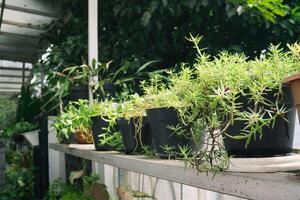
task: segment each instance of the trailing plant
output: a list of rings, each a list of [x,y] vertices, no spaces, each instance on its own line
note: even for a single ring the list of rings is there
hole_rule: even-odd
[[[262,127],[273,127],[276,119],[280,117],[286,120],[287,109],[283,99],[283,86],[282,82],[285,77],[300,70],[299,60],[293,51],[285,52],[279,46],[270,45],[269,52],[254,60],[248,60],[246,56],[239,54],[231,54],[227,52],[221,52],[218,56],[213,57],[201,51],[198,45],[201,39],[198,37],[191,37],[191,41],[195,43],[198,55],[194,73],[197,77],[192,81],[195,83],[192,90],[198,94],[194,95],[187,95],[193,97],[193,99],[189,99],[191,103],[188,109],[179,109],[182,114],[182,122],[186,122],[181,130],[185,131],[189,130],[192,133],[200,129],[206,132],[203,139],[205,146],[190,164],[201,170],[205,169],[222,170],[228,166],[228,156],[220,139],[221,136],[245,140],[245,148],[252,141],[263,137]],[[235,122],[244,122],[245,126],[237,136],[231,136],[236,134],[228,132],[228,127],[234,123]],[[274,102],[266,97],[270,94],[274,95]],[[210,165],[200,165],[204,159]],[[242,98],[246,98],[246,102],[239,101]],[[299,44],[292,45],[299,48]]]
[[[144,84],[144,89],[147,97],[155,108],[160,106],[175,107],[179,114],[181,124],[176,127],[170,127],[176,134],[183,135],[193,140],[197,149],[196,154],[190,157],[184,156],[190,165],[201,171],[211,170],[216,171],[223,170],[227,168],[229,164],[229,158],[227,154],[222,141],[222,137],[228,137],[241,140],[245,140],[245,148],[252,141],[263,137],[262,127],[267,127],[272,128],[276,119],[280,117],[286,120],[285,116],[288,111],[283,101],[283,86],[282,82],[286,76],[299,71],[299,44],[289,45],[291,51],[285,52],[278,46],[271,45],[267,53],[256,59],[250,61],[244,54],[231,54],[225,51],[221,52],[215,57],[205,53],[199,46],[202,37],[194,37],[192,36],[188,39],[194,43],[197,51],[197,59],[192,68],[183,65],[181,71],[177,74],[171,73],[169,85],[161,85],[159,80],[154,80],[148,84]],[[236,137],[233,133],[228,132],[228,127],[235,122],[242,122],[246,125]],[[267,97],[268,93],[274,95],[275,101],[270,101]],[[181,149],[182,154],[186,156],[187,149]],[[239,98],[246,98],[246,102],[241,102]],[[160,97],[165,97],[169,94],[168,98],[161,99]],[[165,147],[168,152],[172,150]],[[170,101],[167,99],[172,99],[174,103]]]
[[[114,102],[114,100],[110,100],[106,99],[106,100],[98,102],[97,102],[93,105],[93,109],[95,113],[94,116],[98,116],[108,123],[108,127],[103,127],[102,129],[104,132],[100,137],[99,141],[94,141],[101,145],[106,145],[106,144],[110,146],[115,147],[116,150],[120,150],[123,149],[123,145],[122,138],[121,134],[117,127],[117,123],[116,121],[118,118],[119,112],[117,109],[117,103]]]

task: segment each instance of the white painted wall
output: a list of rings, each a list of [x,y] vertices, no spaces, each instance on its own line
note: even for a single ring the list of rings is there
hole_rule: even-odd
[[[48,148],[49,152],[49,158],[48,156],[49,162],[49,183],[51,183],[58,178],[63,178],[61,179],[65,180],[65,154],[57,151],[51,150],[53,149]],[[49,117],[48,124],[48,129],[49,133],[48,138],[48,143],[58,143],[58,141],[56,137],[56,131],[53,125],[55,121],[55,117]]]
[[[297,149],[300,149],[300,127],[297,113],[296,111],[295,127],[294,138],[294,142],[293,147]]]

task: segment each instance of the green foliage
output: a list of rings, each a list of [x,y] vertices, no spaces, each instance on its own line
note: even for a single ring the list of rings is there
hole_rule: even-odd
[[[41,111],[41,103],[39,99],[34,95],[34,91],[31,85],[26,85],[28,86],[22,86],[21,91],[20,98],[18,99],[17,114],[17,121],[24,121],[31,122],[31,124],[34,120],[34,117],[40,113]]]
[[[0,97],[0,111],[1,109],[0,116],[0,130],[1,130],[5,129],[14,123],[16,114],[16,106],[17,108],[16,102],[14,99],[10,99],[6,97]]]
[[[6,158],[8,165],[5,171],[5,185],[3,189],[0,193],[0,199],[30,200],[35,198],[34,189],[34,179],[35,181],[34,169],[32,165],[32,153],[29,149],[25,149],[20,151],[8,151]]]
[[[13,137],[21,134],[27,132],[34,130],[35,130],[39,127],[38,126],[37,124],[33,124],[28,122],[19,122],[15,124],[14,125],[9,127],[2,132],[1,137],[4,139],[12,139]]]
[[[167,66],[171,67],[180,62],[192,62],[195,57],[193,49],[185,39],[190,33],[205,35],[202,45],[208,47],[207,51],[215,55],[222,49],[226,49],[231,52],[244,52],[251,57],[258,55],[272,42],[281,43],[293,42],[298,39],[300,32],[298,28],[300,21],[299,2],[284,2],[280,0],[273,1],[269,0],[262,1],[246,0],[209,1],[205,0],[201,1],[191,0],[180,1],[176,0],[126,1],[115,0],[104,2],[99,8],[99,46],[99,60],[106,62],[112,61],[108,72],[114,74],[110,81],[119,84],[123,91],[139,92],[139,80],[148,78],[147,72],[163,68]],[[57,87],[57,81],[61,81],[61,77],[56,77],[56,72],[61,72],[69,66],[79,66],[83,64],[82,59],[87,60],[87,30],[87,14],[87,1],[78,0],[74,1],[67,1],[66,9],[72,13],[66,17],[64,21],[56,21],[47,27],[49,31],[43,35],[43,39],[52,44],[48,51],[47,59],[42,62],[47,73],[48,90]],[[148,60],[160,60],[156,63],[153,63],[141,73],[137,74],[146,65],[150,65]],[[60,92],[67,92],[67,89]]]
[[[65,110],[56,120],[54,125],[56,129],[57,133],[57,137],[60,142],[64,141],[65,139],[69,140],[70,136],[70,135],[74,134],[77,129],[83,133],[86,133],[86,138],[91,138],[91,128],[92,122],[90,118],[92,116],[97,114],[97,111],[91,108],[89,105],[87,100],[80,100],[76,102],[70,102]]]
[[[299,57],[300,53],[300,49],[299,44],[288,45],[290,51],[285,52],[278,46],[271,45],[268,52],[253,60],[251,60],[242,54],[233,54],[223,51],[216,56],[209,55],[202,51],[199,45],[202,37],[195,37],[191,36],[189,40],[195,43],[197,52],[197,58],[195,64],[191,67],[184,65],[179,73],[170,73],[169,84],[161,84],[159,77],[143,85],[145,93],[144,98],[148,101],[151,107],[175,107],[179,114],[180,124],[175,127],[170,127],[177,135],[184,135],[194,141],[196,149],[196,154],[188,158],[185,153],[190,152],[185,148],[181,148],[181,153],[183,158],[188,161],[191,166],[196,168],[201,171],[211,170],[215,171],[222,170],[228,166],[228,156],[224,148],[221,137],[230,137],[236,139],[244,139],[246,148],[250,141],[263,137],[262,127],[267,127],[272,128],[276,119],[281,118],[285,119],[287,110],[286,106],[283,101],[282,82],[287,76],[300,71]],[[241,131],[239,136],[235,136],[226,129],[235,122],[241,122],[246,125]],[[165,146],[162,148],[170,154],[174,154],[169,147]],[[272,101],[266,97],[271,94],[275,99]],[[246,102],[239,101],[242,98],[246,99]]]
[[[106,189],[105,185],[99,183],[100,179],[98,175],[94,174],[88,175],[85,174],[84,170],[79,170],[81,171],[76,171],[71,173],[69,178],[73,180],[72,181],[70,185],[65,183],[60,179],[55,180],[49,187],[49,190],[44,198],[44,200],[71,200],[75,199],[84,200],[95,200],[99,199],[104,200],[109,200],[109,194]]]

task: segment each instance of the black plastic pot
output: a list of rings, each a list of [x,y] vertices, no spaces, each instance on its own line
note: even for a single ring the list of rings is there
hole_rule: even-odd
[[[70,88],[70,92],[68,100],[71,101],[78,101],[80,99],[84,99],[88,100],[89,98],[89,92],[88,85],[80,85],[78,86],[74,86]]]
[[[100,116],[94,116],[96,117],[91,117],[92,121],[92,133],[95,147],[96,151],[105,151],[114,150],[114,147],[107,145],[100,145],[99,143],[100,135],[104,134],[104,132],[103,128],[109,127],[108,126],[108,122],[104,121]]]
[[[248,145],[245,149],[246,140],[237,140],[226,137],[224,139],[225,148],[226,148],[229,155],[233,155],[237,157],[260,157],[282,155],[292,152],[294,132],[295,116],[296,111],[293,107],[293,101],[291,91],[289,87],[284,87],[283,91],[284,93],[284,98],[283,102],[289,111],[286,114],[285,118],[287,118],[289,122],[285,121],[282,117],[277,117],[275,124],[273,128],[264,127],[262,131],[262,139],[259,138],[259,132],[255,141],[253,137]],[[240,135],[241,130],[246,126],[242,121],[238,121],[228,128],[227,133],[233,136]],[[243,105],[241,109],[246,109],[250,106],[254,104],[248,101],[250,100],[243,97],[238,100]],[[275,101],[274,93],[270,92],[265,98],[271,101]],[[270,108],[264,105],[264,109],[270,109]]]
[[[148,109],[146,110],[148,119],[151,127],[151,131],[153,136],[154,151],[155,150],[157,156],[161,158],[167,158],[171,155],[169,155],[164,151],[162,147],[165,145],[167,145],[171,147],[174,147],[175,151],[179,151],[178,146],[178,145],[182,146],[183,145],[190,145],[190,141],[184,137],[180,137],[173,133],[173,132],[170,128],[170,126],[177,126],[179,123],[178,115],[177,111],[173,108],[155,108],[153,109]]]
[[[150,125],[147,123],[145,118],[143,118],[143,125],[140,137],[136,131],[135,123],[137,119],[130,118],[132,119],[128,120],[124,119],[126,118],[122,118],[117,120],[117,123],[120,129],[124,146],[124,152],[127,154],[140,153],[142,150],[142,145],[146,145],[151,146],[152,142],[152,137],[150,129]]]

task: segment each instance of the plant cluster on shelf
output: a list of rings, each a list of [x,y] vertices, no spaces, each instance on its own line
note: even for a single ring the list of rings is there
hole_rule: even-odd
[[[75,199],[82,200],[116,200],[115,196],[122,200],[132,200],[137,198],[156,199],[154,196],[151,196],[144,192],[136,191],[132,189],[130,185],[121,185],[116,188],[116,195],[109,193],[105,184],[101,183],[100,178],[97,174],[88,174],[84,167],[82,170],[74,171],[70,173],[68,182],[66,184],[61,178],[55,179],[51,185],[50,185],[48,190],[43,200],[58,200],[56,199],[65,200],[71,200]]]
[[[217,171],[226,169],[229,164],[229,158],[233,156],[268,156],[285,154],[292,151],[293,128],[295,111],[290,87],[283,83],[284,79],[300,70],[299,53],[299,44],[287,45],[290,51],[284,51],[279,46],[271,45],[266,53],[253,60],[242,54],[233,54],[223,51],[216,56],[212,56],[204,52],[199,46],[202,37],[195,37],[191,35],[189,40],[194,43],[197,51],[197,58],[194,65],[182,64],[180,72],[168,72],[168,81],[157,73],[148,81],[141,81],[141,87],[144,95],[132,95],[124,94],[121,99],[109,98],[95,101],[92,106],[88,106],[88,100],[81,100],[69,104],[66,109],[56,122],[57,132],[60,142],[82,129],[81,125],[85,126],[93,140],[96,150],[121,150],[128,154],[144,154],[149,157],[155,155],[161,158],[171,158],[182,159],[190,166],[200,171]]]

